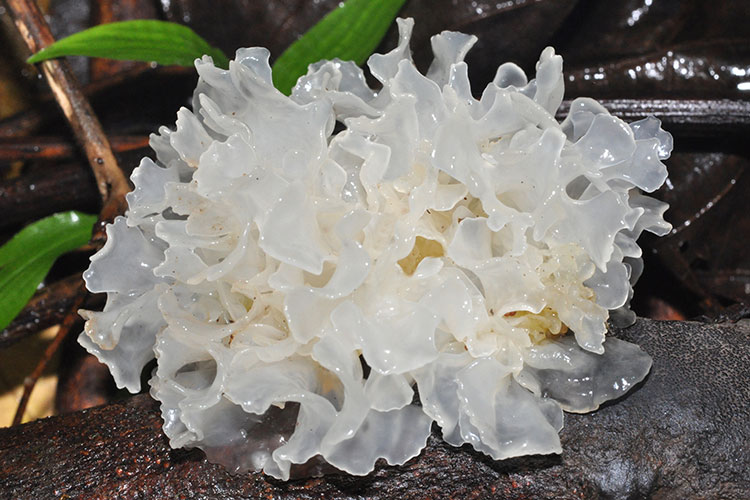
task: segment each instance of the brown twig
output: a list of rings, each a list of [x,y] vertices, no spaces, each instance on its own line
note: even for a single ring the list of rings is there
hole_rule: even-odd
[[[88,101],[82,92],[67,62],[62,60],[49,60],[41,63],[41,69],[56,99],[73,130],[77,140],[85,152],[97,181],[98,188],[103,205],[101,217],[107,220],[122,212],[124,205],[124,194],[130,189],[127,181],[118,166],[108,140]],[[30,50],[33,54],[54,42],[50,29],[37,5],[31,0],[6,0],[14,19],[16,26]]]
[[[74,303],[62,322],[56,335],[52,342],[47,347],[43,356],[31,374],[24,381],[24,390],[15,415],[13,421],[12,425],[17,425],[21,423],[27,405],[34,387],[44,371],[47,365],[57,351],[78,318],[77,312],[88,294],[82,280],[78,285],[76,292]]]
[[[20,160],[54,160],[69,159],[75,155],[75,145],[60,137],[37,137],[25,139],[0,137],[0,162],[8,162]],[[120,153],[148,147],[148,136],[112,136],[110,142],[112,148],[116,153]]]

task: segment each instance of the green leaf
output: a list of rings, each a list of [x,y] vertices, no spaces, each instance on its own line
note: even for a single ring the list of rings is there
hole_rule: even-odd
[[[9,241],[0,247],[0,330],[4,329],[27,303],[58,257],[87,243],[90,238],[97,216],[71,211],[53,215],[32,223],[20,231]]]
[[[360,66],[375,49],[385,34],[405,0],[347,0],[344,4],[327,15],[287,49],[276,61],[273,66],[273,78],[276,88],[288,95],[299,77],[306,73],[308,65],[323,59],[339,58],[343,60],[351,60]]]
[[[132,20],[99,25],[93,27],[59,40],[31,56],[26,62],[34,63],[53,58],[72,55],[136,61],[155,62],[164,65],[192,66],[195,59],[207,54],[211,56],[217,66],[228,69],[228,60],[221,50],[214,48],[187,26],[169,22],[154,20]]]

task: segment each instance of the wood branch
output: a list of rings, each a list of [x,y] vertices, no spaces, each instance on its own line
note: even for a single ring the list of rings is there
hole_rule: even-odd
[[[103,205],[103,218],[107,220],[124,211],[124,194],[129,191],[128,183],[118,166],[108,140],[88,101],[82,92],[67,62],[62,60],[49,60],[41,63],[42,71],[56,99],[73,130],[79,144],[85,152],[95,176]],[[32,54],[54,42],[50,29],[36,3],[30,0],[8,0],[7,3],[13,16],[17,28]]]
[[[0,138],[0,162],[22,161],[35,160],[56,161],[73,158],[76,153],[76,146],[62,137],[37,137],[31,138]],[[110,142],[114,152],[120,153],[147,148],[149,140],[147,136],[129,136],[111,136]]]
[[[158,406],[146,394],[108,406],[0,430],[0,484],[8,497],[30,499],[69,497],[104,498],[273,498],[277,499],[410,498],[657,498],[666,499],[705,498],[746,498],[750,488],[750,449],[750,385],[745,374],[750,351],[750,323],[708,325],[694,322],[664,322],[641,319],[632,327],[615,333],[618,337],[638,343],[655,358],[652,370],[645,382],[621,400],[584,415],[567,414],[561,437],[564,450],[562,456],[540,456],[494,461],[466,446],[457,449],[446,444],[434,433],[422,454],[401,467],[379,466],[366,478],[339,474],[284,483],[259,474],[231,475],[219,466],[208,463],[199,451],[171,450],[162,433]]]
[[[600,99],[599,102],[612,114],[628,122],[639,120],[651,115],[661,119],[664,129],[675,135],[682,135],[694,137],[711,137],[722,136],[745,137],[750,131],[750,101],[726,99]],[[557,111],[557,118],[562,119],[568,114],[572,100],[565,100]]]

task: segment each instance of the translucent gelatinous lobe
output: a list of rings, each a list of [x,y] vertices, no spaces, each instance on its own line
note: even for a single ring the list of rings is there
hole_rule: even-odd
[[[217,69],[207,57],[196,64],[200,78],[191,111],[180,109],[175,130],[162,127],[151,139],[158,161],[144,160],[134,173],[128,213],[108,228],[110,238],[85,275],[89,287],[109,294],[104,312],[84,312],[88,321],[80,342],[109,366],[118,385],[138,391],[141,370],[152,357],[158,358],[150,392],[160,403],[171,446],[199,447],[233,471],[262,470],[276,477],[288,479],[291,467],[317,458],[352,474],[367,474],[379,458],[398,465],[421,452],[434,420],[452,445],[467,443],[497,459],[533,453],[559,453],[563,411],[589,411],[624,393],[647,374],[651,359],[635,345],[605,338],[607,320],[628,322],[632,286],[641,271],[641,251],[636,241],[643,230],[663,235],[672,228],[662,218],[666,205],[640,193],[656,190],[664,181],[672,140],[653,117],[628,126],[591,99],[576,99],[564,123],[553,119],[563,97],[562,59],[549,47],[542,52],[533,81],[513,64],[503,64],[478,101],[472,96],[464,56],[477,39],[449,31],[433,37],[434,62],[424,76],[410,60],[411,20],[399,20],[400,42],[390,53],[373,55],[367,64],[383,87],[378,93],[367,87],[362,70],[347,61],[322,61],[311,66],[287,98],[273,88],[267,50],[241,48],[227,70]],[[412,404],[415,386],[423,404]]]

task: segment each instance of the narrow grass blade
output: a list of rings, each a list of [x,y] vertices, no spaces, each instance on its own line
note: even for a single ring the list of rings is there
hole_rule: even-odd
[[[27,60],[30,64],[53,58],[72,55],[125,60],[133,60],[158,63],[164,65],[192,66],[195,59],[207,54],[213,58],[215,64],[223,68],[228,68],[228,59],[222,51],[212,46],[187,26],[158,20],[132,20],[99,25],[61,39],[33,55]]]
[[[53,215],[32,223],[20,231],[10,240],[0,247],[0,330],[6,327],[21,310],[31,297],[58,257],[87,243],[91,236],[93,226],[97,220],[97,216],[71,211]]]
[[[405,0],[347,0],[344,4],[327,15],[287,49],[276,61],[273,67],[273,77],[275,86],[281,91],[288,95],[299,77],[307,72],[307,65],[322,59],[339,58],[343,60],[351,60],[361,65],[377,46],[385,34]]]

